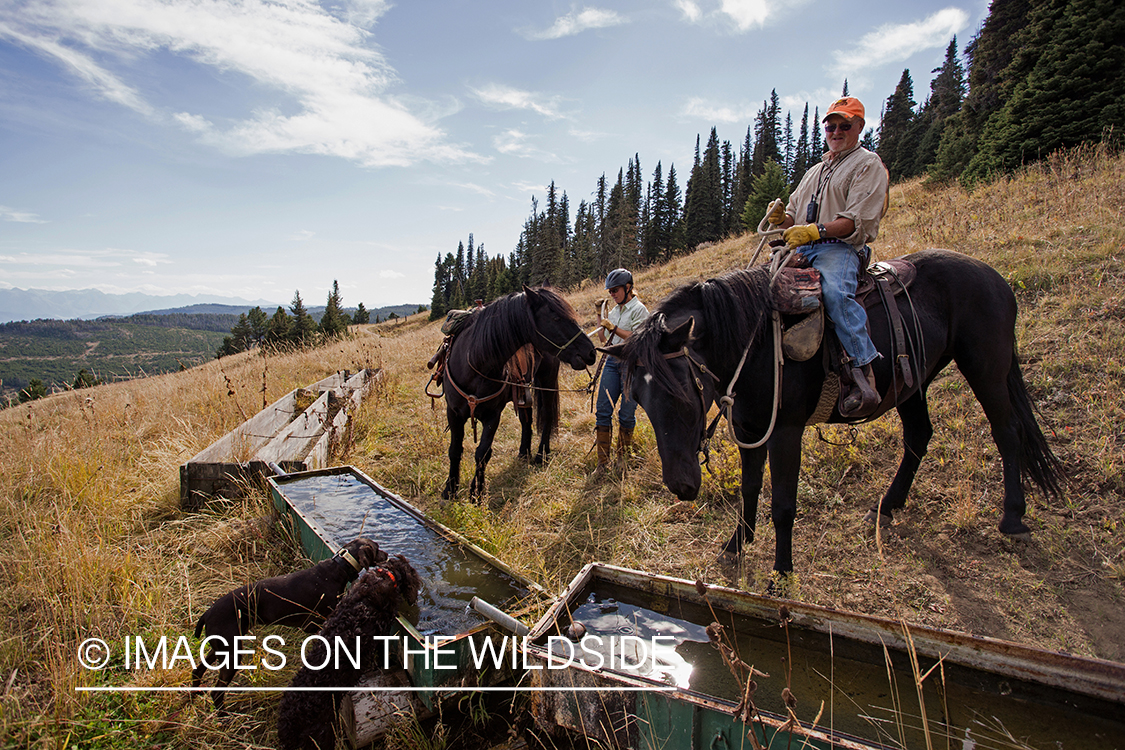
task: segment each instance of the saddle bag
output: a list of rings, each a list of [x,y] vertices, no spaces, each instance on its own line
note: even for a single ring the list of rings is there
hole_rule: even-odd
[[[812,267],[796,268],[787,266],[780,269],[771,284],[774,298],[775,308],[783,314],[809,314],[820,307],[821,279],[819,272]]]
[[[472,311],[455,309],[448,311],[445,322],[442,325],[441,332],[448,336],[454,336],[462,330],[467,322],[470,315],[472,315]]]

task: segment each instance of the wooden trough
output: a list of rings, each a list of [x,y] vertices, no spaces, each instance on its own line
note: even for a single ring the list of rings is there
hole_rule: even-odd
[[[307,387],[293,390],[210,445],[180,467],[180,500],[184,509],[195,509],[208,499],[217,496],[232,499],[241,497],[249,484],[258,483],[269,474],[268,463],[274,463],[289,471],[299,471],[325,467],[329,463],[330,451],[346,433],[350,412],[362,402],[374,382],[381,377],[381,371],[364,369],[350,376],[347,371],[341,371]]]
[[[798,603],[600,564],[587,565],[533,629],[527,650],[531,685],[554,690],[533,693],[535,723],[546,731],[568,730],[601,747],[658,748],[843,748],[854,750],[897,748],[1051,748],[1055,750],[1120,750],[1125,740],[1125,665]],[[713,622],[721,623],[726,643],[757,672],[752,686],[735,676],[705,629]],[[601,641],[587,641],[595,654],[617,639],[629,647],[599,659],[582,649],[576,659],[567,652],[595,634]],[[748,695],[755,709],[748,723],[738,716],[741,698]],[[623,635],[647,640],[659,634],[662,648],[641,648]]]
[[[367,676],[343,701],[340,717],[353,747],[362,747],[382,737],[403,712],[412,712],[421,719],[432,714],[446,695],[475,687],[512,683],[520,671],[506,659],[501,667],[489,662],[480,669],[473,655],[485,652],[486,641],[502,642],[506,634],[497,624],[469,607],[477,595],[517,615],[525,615],[532,607],[540,612],[549,599],[544,590],[468,540],[425,515],[354,467],[346,466],[267,477],[274,504],[310,558],[316,561],[332,556],[344,543],[361,535],[374,539],[387,554],[404,554],[424,580],[417,612],[398,616],[397,637],[409,649],[408,667]],[[401,665],[401,656],[391,658]]]

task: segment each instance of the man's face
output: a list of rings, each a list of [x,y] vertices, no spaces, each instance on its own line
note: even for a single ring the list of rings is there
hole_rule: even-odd
[[[861,137],[864,122],[857,117],[847,121],[842,115],[832,113],[824,124],[826,142],[831,153],[838,154],[850,150],[857,145]],[[847,131],[843,129],[850,127]]]
[[[627,295],[627,291],[625,286],[616,286],[609,289],[608,291],[616,304],[621,304],[624,302]]]

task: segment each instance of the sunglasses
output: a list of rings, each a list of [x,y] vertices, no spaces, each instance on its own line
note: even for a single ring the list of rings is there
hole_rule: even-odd
[[[845,123],[847,122],[838,124],[834,123],[825,124],[824,127],[825,132],[832,133],[838,129],[842,132],[850,131],[852,127],[852,123]]]

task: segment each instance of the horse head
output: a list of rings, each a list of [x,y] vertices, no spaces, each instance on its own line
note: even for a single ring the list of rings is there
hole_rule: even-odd
[[[577,316],[572,306],[558,294],[547,288],[534,289],[524,286],[523,290],[535,327],[532,343],[538,349],[567,363],[575,370],[580,370],[596,362],[596,349],[577,322]]]
[[[691,316],[670,328],[663,313],[656,313],[624,343],[602,349],[611,355],[619,357],[625,366],[627,388],[631,397],[643,408],[653,427],[661,460],[664,484],[681,500],[693,500],[698,494],[702,480],[700,465],[696,457],[702,447],[707,430],[707,412],[716,398],[716,378],[692,343],[692,332],[695,322]]]

